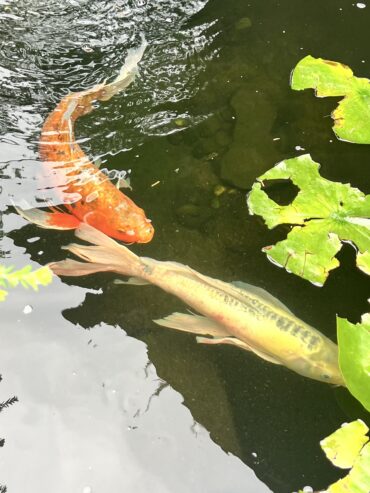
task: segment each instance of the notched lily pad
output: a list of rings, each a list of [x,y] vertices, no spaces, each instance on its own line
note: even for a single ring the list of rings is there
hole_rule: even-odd
[[[353,75],[352,70],[347,66],[340,63],[310,56],[306,56],[297,64],[292,73],[291,82],[292,89],[297,90],[303,90],[309,88],[315,89],[316,96],[320,97],[335,96],[344,96],[335,110],[333,111],[332,116],[335,122],[333,129],[336,135],[339,139],[355,143],[364,144],[370,144],[370,80],[366,78],[359,78]]]
[[[370,412],[370,312],[362,316],[362,322],[358,324],[351,324],[348,320],[337,317],[337,330],[339,353],[339,360],[340,368],[349,391],[359,400],[366,409]]]
[[[325,282],[330,271],[339,266],[339,261],[335,256],[342,247],[342,242],[351,242],[357,249],[357,266],[364,272],[370,275],[370,196],[349,185],[330,181],[321,177],[319,173],[319,164],[313,161],[310,155],[306,154],[295,158],[282,161],[257,179],[248,197],[249,213],[262,216],[267,226],[271,229],[280,224],[294,224],[286,239],[272,246],[263,247],[263,250],[271,261],[291,272],[320,286]],[[273,180],[276,179],[290,179],[300,190],[291,204],[283,206],[271,200],[263,190],[263,180]]]

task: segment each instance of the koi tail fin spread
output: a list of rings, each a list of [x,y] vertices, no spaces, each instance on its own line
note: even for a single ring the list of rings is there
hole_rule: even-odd
[[[49,264],[49,266],[56,275],[63,276],[76,276],[92,274],[98,272],[115,272],[129,276],[140,277],[143,265],[139,257],[132,252],[126,247],[119,244],[100,231],[85,223],[81,223],[80,227],[75,231],[77,237],[92,244],[90,245],[71,244],[64,248],[87,262],[80,262],[70,259]]]
[[[129,86],[134,80],[138,72],[138,65],[142,58],[147,46],[147,42],[142,34],[141,39],[142,41],[140,46],[129,49],[124,62],[117,77],[112,82],[108,83],[104,82],[81,92],[69,94],[70,101],[64,116],[64,120],[72,119],[74,121],[80,116],[90,113],[94,107],[92,103],[95,101],[108,101],[115,95]]]
[[[102,101],[107,101],[116,94],[129,86],[134,79],[138,71],[138,65],[142,58],[147,46],[147,42],[142,34],[142,44],[138,47],[129,49],[123,65],[118,76],[111,83],[104,85],[103,90],[101,90],[98,99]]]
[[[51,206],[52,212],[46,212],[42,210],[36,208],[28,209],[23,209],[17,205],[13,204],[13,206],[20,216],[29,221],[43,228],[50,229],[67,230],[76,229],[80,225],[80,221],[76,217],[71,214],[54,210]]]

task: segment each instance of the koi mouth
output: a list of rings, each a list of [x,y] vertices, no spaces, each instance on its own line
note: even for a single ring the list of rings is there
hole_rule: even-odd
[[[144,243],[150,242],[154,234],[154,230],[153,225],[149,224],[135,230],[133,229],[125,230],[127,229],[119,229],[118,232],[123,236],[127,237],[128,240],[132,239],[133,242]]]
[[[150,242],[153,237],[154,233],[154,229],[152,225],[150,224],[149,224],[144,227],[145,228],[140,229],[138,233],[138,237],[141,239],[137,240],[141,243],[145,243]]]

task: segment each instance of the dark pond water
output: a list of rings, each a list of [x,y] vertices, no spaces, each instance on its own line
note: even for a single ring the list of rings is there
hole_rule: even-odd
[[[349,64],[359,76],[370,76],[369,28],[370,5],[362,8],[348,1],[200,0],[112,1],[72,0],[43,2],[32,0],[0,0],[0,150],[1,195],[0,252],[4,265],[42,265],[65,256],[60,247],[72,241],[73,233],[39,229],[20,218],[11,206],[13,201],[37,202],[38,141],[42,121],[64,94],[88,87],[116,74],[130,46],[137,45],[143,32],[149,44],[138,77],[130,88],[79,121],[76,130],[86,153],[110,169],[131,170],[132,197],[152,219],[157,232],[151,244],[131,247],[140,255],[183,262],[204,273],[225,280],[242,280],[265,288],[288,305],[295,314],[335,339],[335,313],[356,322],[367,309],[368,279],[355,268],[353,248],[346,244],[339,255],[342,265],[320,289],[268,263],[260,248],[285,236],[286,228],[268,231],[259,218],[247,214],[246,191],[256,177],[282,159],[308,152],[322,165],[321,174],[329,179],[350,183],[368,194],[370,148],[336,141],[329,116],[336,101],[315,99],[312,92],[298,93],[289,90],[290,70],[307,53]],[[192,336],[160,329],[151,320],[185,308],[181,302],[153,287],[126,287],[115,285],[110,274],[55,282],[36,293],[15,289],[1,305],[0,402],[17,395],[19,401],[1,412],[0,484],[7,485],[9,492],[128,492],[185,493],[292,492],[306,485],[323,488],[340,476],[322,454],[318,442],[345,421],[365,416],[347,392],[307,379],[231,347],[200,347]],[[218,185],[227,186],[222,196],[214,195]],[[274,193],[282,197],[286,190],[277,188]]]

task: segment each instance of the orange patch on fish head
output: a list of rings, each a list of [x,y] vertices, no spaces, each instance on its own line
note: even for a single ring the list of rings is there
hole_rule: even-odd
[[[146,243],[150,242],[153,236],[154,232],[154,227],[150,226],[136,233],[132,233],[132,229],[127,232],[121,232],[123,233],[117,232],[119,233],[114,236],[113,234],[112,236],[126,243]]]
[[[124,194],[119,204],[115,208],[115,219],[114,223],[115,229],[115,238],[119,239],[122,241],[128,242],[147,243],[151,240],[155,232],[150,220],[146,217],[145,212],[126,196]]]
[[[145,217],[145,215],[141,216],[132,215],[132,216],[126,219],[123,226],[115,230],[111,230],[110,236],[126,243],[146,243],[150,241],[153,237],[154,233],[154,229],[152,225],[150,220]]]
[[[101,211],[90,212],[85,216],[84,221],[113,238],[128,243],[145,243],[150,242],[154,234],[154,229],[150,220],[146,218],[144,211],[133,203],[129,198],[125,196],[118,206],[111,208],[104,213]]]
[[[152,224],[151,225],[151,221],[144,216],[144,223],[143,223],[138,227],[136,235],[136,242],[141,243],[147,243],[151,241],[153,237],[154,233],[154,228]]]

